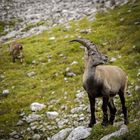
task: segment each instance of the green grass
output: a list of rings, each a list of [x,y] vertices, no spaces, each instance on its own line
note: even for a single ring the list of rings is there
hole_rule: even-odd
[[[139,98],[140,99],[139,91],[134,91],[134,86],[140,84],[139,78],[137,77],[138,69],[140,69],[140,43],[139,39],[140,33],[140,25],[136,25],[135,22],[139,20],[140,14],[140,3],[138,0],[134,3],[129,3],[121,7],[117,7],[113,10],[110,10],[106,13],[99,13],[96,17],[96,21],[92,22],[85,18],[78,21],[73,21],[69,22],[70,29],[67,29],[65,25],[60,25],[42,33],[42,34],[28,38],[18,40],[23,44],[24,48],[25,61],[22,65],[19,62],[13,63],[8,51],[8,45],[3,45],[0,49],[0,75],[4,75],[5,79],[0,79],[0,94],[5,89],[10,89],[10,95],[6,98],[0,98],[0,130],[4,130],[3,134],[1,134],[1,138],[5,138],[11,130],[17,129],[16,124],[19,119],[19,113],[21,109],[24,109],[27,114],[31,113],[29,107],[32,102],[49,103],[53,99],[60,99],[59,104],[52,106],[51,110],[57,110],[61,112],[60,107],[62,105],[67,105],[68,107],[67,113],[77,104],[73,102],[75,97],[76,91],[82,88],[82,77],[84,69],[84,62],[82,58],[84,55],[84,51],[80,48],[78,43],[73,44],[69,43],[70,40],[75,38],[78,36],[92,40],[95,44],[99,45],[101,51],[109,56],[109,58],[121,55],[120,59],[110,65],[117,65],[124,69],[124,71],[128,74],[129,80],[129,86],[133,83],[131,91],[133,96],[126,96],[126,102],[128,107],[130,123],[136,118],[139,119],[137,113],[140,106]],[[106,128],[102,128],[100,125],[96,125],[93,129],[92,133],[88,140],[93,139],[99,140],[101,137],[114,131],[119,128],[110,126]],[[133,130],[123,137],[116,139],[121,139],[129,137],[132,138],[134,134],[138,136],[139,128],[135,123],[128,126]],[[68,79],[68,82],[64,82],[65,70],[68,66],[77,76]],[[80,30],[90,28],[92,29],[91,33],[85,34],[80,33]],[[37,74],[32,78],[27,77],[27,73],[33,71]],[[68,91],[67,100],[63,99],[65,90],[67,93]],[[78,65],[69,65],[74,61],[78,61]],[[50,108],[46,107],[41,113],[45,113]],[[50,37],[55,37],[57,40],[49,40]],[[122,110],[118,101],[118,110]],[[101,122],[101,117],[98,113],[97,117]],[[38,63],[32,64],[33,59]],[[52,56],[50,63],[48,60],[50,56]],[[88,101],[86,97],[86,102],[88,105]],[[55,91],[55,95],[51,93]],[[116,120],[120,120],[119,116]],[[117,116],[120,115],[118,111]],[[22,126],[26,128],[28,126]]]

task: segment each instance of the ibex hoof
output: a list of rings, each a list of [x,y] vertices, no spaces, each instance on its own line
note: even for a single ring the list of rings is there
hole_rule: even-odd
[[[128,119],[127,121],[126,119],[124,122],[125,125],[128,125],[129,123]]]
[[[94,125],[95,124],[89,124],[88,127],[92,128]]]
[[[89,123],[88,127],[92,128],[93,127],[95,123]]]
[[[110,123],[106,122],[103,122],[100,124],[104,127],[105,127]]]

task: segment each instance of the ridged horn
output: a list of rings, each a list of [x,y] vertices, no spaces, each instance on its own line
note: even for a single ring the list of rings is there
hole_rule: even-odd
[[[89,40],[85,39],[81,39],[80,38],[72,40],[69,42],[78,42],[82,44],[82,45],[88,49],[90,49],[90,45],[92,45],[92,44]]]

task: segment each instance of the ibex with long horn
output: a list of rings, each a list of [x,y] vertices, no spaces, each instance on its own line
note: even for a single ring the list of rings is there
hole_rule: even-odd
[[[102,97],[103,101],[102,107],[103,113],[103,118],[102,125],[105,126],[109,123],[112,124],[113,124],[115,117],[116,112],[116,108],[113,101],[113,97],[118,93],[122,104],[122,108],[124,116],[124,124],[128,124],[127,111],[127,109],[125,105],[125,99],[124,94],[126,89],[127,83],[127,77],[123,70],[120,68],[116,66],[106,65],[101,65],[104,64],[108,61],[108,57],[100,53],[96,45],[94,44],[90,41],[86,39],[76,39],[71,41],[69,42],[76,42],[74,41],[81,43],[85,48],[85,69],[83,77],[83,86],[86,91],[87,91],[90,103],[91,115],[91,119],[89,125],[89,127],[91,127],[96,123],[95,114],[95,98],[100,97]],[[108,118],[107,107],[109,107],[110,111],[110,117],[108,121]]]

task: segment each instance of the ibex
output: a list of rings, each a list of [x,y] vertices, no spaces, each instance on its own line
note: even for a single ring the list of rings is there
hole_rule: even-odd
[[[96,45],[88,40],[86,39],[76,39],[69,42],[76,42],[74,41],[81,43],[85,48],[85,69],[83,77],[83,86],[87,93],[88,93],[89,101],[90,101],[91,117],[89,125],[89,127],[91,127],[96,123],[95,114],[95,98],[100,97],[102,97],[103,102],[102,106],[103,114],[103,120],[101,124],[104,126],[107,126],[107,124],[113,124],[115,117],[116,112],[116,108],[114,104],[113,98],[117,93],[119,96],[121,101],[123,113],[124,115],[124,124],[128,124],[127,111],[127,109],[125,105],[125,99],[124,94],[126,89],[127,83],[127,77],[123,70],[120,68],[116,66],[106,65],[105,64],[108,60],[107,56],[104,55],[99,52]],[[109,107],[110,113],[110,117],[108,121],[108,118],[107,107]]]
[[[20,59],[21,64],[23,61],[23,47],[20,43],[14,42],[10,44],[9,47],[9,51],[12,56],[13,63],[14,62],[15,62],[16,59]]]

